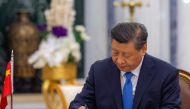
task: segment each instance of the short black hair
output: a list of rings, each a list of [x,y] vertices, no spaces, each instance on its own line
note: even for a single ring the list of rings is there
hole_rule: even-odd
[[[129,41],[133,41],[135,44],[135,48],[138,50],[142,48],[145,43],[147,43],[147,39],[148,35],[146,27],[142,24],[141,23],[133,22],[122,22],[124,23],[120,23],[115,26],[111,31],[111,35],[112,39],[113,39],[119,42],[120,43],[128,43]]]

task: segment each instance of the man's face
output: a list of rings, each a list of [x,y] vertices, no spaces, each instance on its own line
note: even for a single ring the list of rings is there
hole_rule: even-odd
[[[121,71],[127,72],[130,71],[134,70],[140,63],[142,58],[145,54],[147,49],[147,44],[143,44],[145,45],[139,50],[138,51],[135,47],[135,44],[132,42],[131,41],[127,43],[120,43],[113,39],[112,40],[112,59],[113,61],[119,69]]]

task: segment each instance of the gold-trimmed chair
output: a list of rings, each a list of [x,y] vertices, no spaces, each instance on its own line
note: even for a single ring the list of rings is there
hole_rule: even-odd
[[[182,109],[190,109],[190,73],[186,71],[182,70],[179,70],[179,78],[180,92],[181,90],[180,94],[182,102]]]
[[[48,109],[68,109],[68,107],[71,101],[73,100],[77,93],[78,93],[82,90],[82,86],[80,85],[62,85],[59,83],[54,82],[50,82],[49,85],[49,87],[47,91],[44,96],[45,96],[45,101],[47,105]]]

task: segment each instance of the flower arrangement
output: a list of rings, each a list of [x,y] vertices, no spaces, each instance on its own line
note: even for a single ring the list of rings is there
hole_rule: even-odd
[[[28,62],[33,65],[34,68],[42,68],[46,66],[47,65],[50,67],[58,66],[62,63],[77,63],[81,58],[80,48],[80,44],[81,42],[89,39],[87,35],[83,26],[73,26],[73,22],[75,21],[75,11],[73,8],[73,0],[52,0],[51,4],[49,9],[45,11],[45,16],[47,21],[47,25],[38,25],[38,27],[44,37],[43,37],[41,42],[39,46],[39,49],[30,56]]]

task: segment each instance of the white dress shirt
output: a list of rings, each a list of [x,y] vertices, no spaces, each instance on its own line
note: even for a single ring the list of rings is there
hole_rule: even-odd
[[[135,94],[136,86],[137,84],[140,71],[144,57],[143,57],[140,63],[137,67],[138,68],[136,68],[130,72],[133,74],[133,75],[131,79],[133,88],[133,97]],[[121,71],[120,77],[121,83],[122,92],[123,94],[123,89],[126,79],[127,78],[123,75],[127,72]]]

